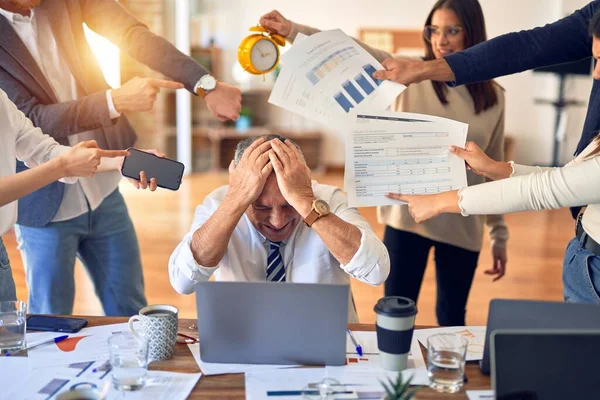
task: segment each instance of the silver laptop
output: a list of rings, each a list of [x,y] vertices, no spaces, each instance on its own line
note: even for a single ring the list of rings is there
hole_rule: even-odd
[[[600,330],[498,330],[493,332],[490,338],[491,348],[492,385],[498,400],[549,400],[600,399],[600,390],[598,386],[598,356],[600,352]]]
[[[201,358],[204,362],[221,363],[334,365],[344,365],[347,336],[349,285],[254,282],[203,282],[196,285],[196,295]]]
[[[600,306],[593,304],[578,304],[558,302],[519,300],[494,299],[490,303],[483,358],[481,362],[482,373],[490,376],[490,336],[495,330],[516,329],[540,330],[555,329],[600,329]]]

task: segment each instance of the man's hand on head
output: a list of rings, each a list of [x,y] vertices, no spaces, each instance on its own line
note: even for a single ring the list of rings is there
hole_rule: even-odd
[[[245,209],[259,197],[264,187],[265,183],[273,168],[269,158],[269,154],[271,147],[271,142],[265,142],[265,138],[260,138],[255,141],[245,150],[241,159],[237,166],[233,160],[229,167],[229,187],[227,197]]]
[[[309,214],[312,208],[312,203],[315,198],[312,188],[312,182],[310,176],[310,170],[305,161],[300,151],[291,141],[287,140],[283,143],[278,138],[271,141],[272,150],[268,153],[276,175],[279,188],[284,197],[293,208],[304,218]]]

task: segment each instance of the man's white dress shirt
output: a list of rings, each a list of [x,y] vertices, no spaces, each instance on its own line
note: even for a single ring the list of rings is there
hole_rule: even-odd
[[[40,9],[33,9],[28,17],[7,11],[0,8],[0,14],[7,19],[34,59],[52,88],[57,98],[61,103],[78,99],[80,94],[74,77],[54,37],[49,21]],[[60,206],[52,222],[66,221],[82,215],[88,212],[88,202],[91,210],[95,210],[107,196],[117,189],[121,176],[118,171],[111,171],[96,174],[93,178],[81,178],[77,184],[65,186],[64,195]],[[116,118],[120,116],[114,107],[110,91],[106,92],[110,118]],[[87,132],[83,132],[79,134],[69,136],[68,140],[71,147],[85,139]]]
[[[390,265],[388,252],[384,245],[377,237],[368,223],[362,218],[357,209],[348,207],[346,195],[339,189],[332,186],[319,184],[313,181],[313,190],[316,197],[325,201],[330,205],[331,211],[343,220],[357,227],[362,235],[360,248],[348,264],[342,265],[330,252],[315,230],[300,221],[288,240],[284,242],[281,248],[287,282],[304,283],[350,284],[350,276],[371,285],[381,285],[389,275]],[[231,236],[225,255],[216,267],[210,268],[200,265],[195,261],[190,246],[195,231],[199,228],[211,217],[225,197],[229,186],[222,186],[207,196],[202,204],[197,207],[190,232],[186,235],[170,257],[169,264],[170,282],[176,291],[183,294],[193,293],[195,283],[209,280],[213,273],[217,281],[266,281],[266,272],[269,249],[269,241],[257,231],[245,213],[241,218]],[[351,301],[349,309],[349,321],[357,322],[355,309]]]

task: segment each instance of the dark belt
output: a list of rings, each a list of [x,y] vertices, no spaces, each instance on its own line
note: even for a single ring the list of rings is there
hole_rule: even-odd
[[[581,247],[588,250],[596,255],[600,255],[600,244],[599,244],[585,232],[581,222],[581,213],[580,216],[577,220],[576,231],[576,235],[579,240]]]

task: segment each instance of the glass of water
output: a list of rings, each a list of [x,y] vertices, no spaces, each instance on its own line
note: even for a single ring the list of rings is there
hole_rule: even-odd
[[[427,357],[428,375],[430,379],[430,387],[438,392],[447,393],[457,393],[462,387],[464,382],[465,366],[465,360],[468,343],[467,339],[460,335],[456,334],[437,334],[429,337],[427,341]]]
[[[26,341],[25,337],[26,327],[26,322],[27,304],[21,301],[0,301],[0,354],[4,354],[20,350],[26,348]]]
[[[148,362],[148,342],[143,337],[138,340],[131,333],[122,332],[113,334],[108,340],[108,344],[112,371],[112,383],[116,390],[123,391],[133,391],[142,389],[146,383],[146,379]]]

